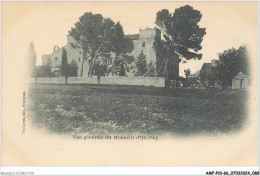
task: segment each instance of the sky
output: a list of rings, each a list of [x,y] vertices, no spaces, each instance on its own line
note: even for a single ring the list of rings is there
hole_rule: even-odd
[[[157,12],[163,9],[168,9],[172,14],[175,9],[188,4],[202,13],[202,18],[199,23],[200,27],[206,28],[206,34],[202,43],[202,50],[199,52],[203,54],[202,60],[190,60],[185,64],[180,64],[180,75],[184,76],[184,69],[190,68],[192,74],[200,69],[203,63],[209,63],[213,59],[218,59],[217,53],[221,52],[232,47],[238,48],[241,44],[247,44],[254,55],[253,59],[257,59],[257,43],[258,39],[257,12],[257,2],[2,2],[2,30],[3,56],[20,61],[24,59],[28,50],[29,44],[33,40],[37,56],[37,65],[41,64],[41,59],[42,55],[51,53],[55,45],[61,47],[66,45],[68,32],[74,24],[84,12],[101,13],[103,17],[110,18],[114,21],[119,21],[123,27],[125,34],[137,34],[140,28],[155,27],[155,20]]]

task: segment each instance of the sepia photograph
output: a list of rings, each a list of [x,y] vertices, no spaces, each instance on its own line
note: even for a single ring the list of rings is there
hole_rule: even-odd
[[[258,162],[258,27],[258,2],[212,2],[186,1],[156,2],[42,2],[2,2],[2,165],[9,166],[257,166]]]

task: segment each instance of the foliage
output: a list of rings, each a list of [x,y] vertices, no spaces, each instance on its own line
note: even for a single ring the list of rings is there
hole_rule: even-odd
[[[107,65],[104,63],[100,61],[98,61],[94,64],[93,68],[94,72],[93,71],[93,75],[101,76],[105,76],[105,75],[107,71]]]
[[[63,66],[63,65],[67,64],[68,61],[67,52],[65,48],[63,48],[62,55],[62,61],[61,65]]]
[[[123,57],[126,63],[129,64],[133,63],[135,60],[135,58],[133,56],[125,55]]]
[[[179,77],[179,79],[183,86],[186,87],[201,88],[202,86],[202,85],[199,80],[200,78],[200,76],[199,75],[191,74],[190,76],[186,78],[182,77]]]
[[[200,77],[189,77],[187,81],[188,82],[188,86],[194,87],[198,87],[197,88],[204,86],[200,83],[199,78]]]
[[[120,76],[124,76],[126,75],[125,71],[125,67],[126,63],[124,58],[122,57],[118,57],[120,56],[116,57],[113,64],[114,72],[115,72]]]
[[[216,86],[215,85],[216,78],[215,71],[213,74],[205,75],[201,75],[201,82],[204,87],[209,88]]]
[[[203,37],[206,33],[204,28],[199,27],[198,23],[201,19],[202,15],[198,10],[194,10],[191,6],[186,5],[175,10],[174,14],[169,13],[169,11],[165,9],[162,10],[157,13],[156,22],[155,22],[159,27],[164,29],[165,34],[164,36],[166,41],[162,41],[163,46],[166,51],[168,55],[171,50],[175,53],[187,59],[188,60],[194,58],[202,59],[200,54],[195,53],[202,49],[201,43],[203,39]],[[191,48],[194,52],[190,51]]]
[[[28,53],[27,68],[27,73],[25,73],[29,76],[35,76],[34,71],[35,66],[36,68],[36,62],[37,58],[33,42],[31,42],[29,46]]]
[[[234,132],[241,129],[245,123],[248,117],[247,112],[248,105],[247,101],[247,92],[243,91],[225,90],[226,91],[211,89],[213,90],[189,89],[174,89],[156,88],[140,86],[106,85],[69,85],[65,86],[59,85],[49,85],[45,84],[40,86],[32,85],[28,93],[29,98],[31,103],[29,104],[28,109],[32,115],[33,124],[40,128],[45,129],[49,132],[75,134],[79,133],[98,134],[134,134],[138,133],[149,134],[201,135],[206,133],[213,134]]]
[[[124,34],[122,26],[119,22],[116,23],[109,18],[105,18],[100,14],[93,14],[90,12],[86,12],[80,17],[78,22],[75,23],[75,27],[70,29],[69,34],[80,44],[83,49],[83,53],[87,54],[89,58],[93,61],[91,66],[90,73],[91,73],[93,68],[94,68],[96,56],[102,53],[109,53],[113,52],[117,55],[124,54],[128,52],[129,48],[124,49]],[[99,68],[99,66],[95,66],[95,68]],[[83,70],[83,64],[82,67]]]
[[[125,56],[128,56],[127,53],[131,53],[133,51],[134,47],[134,45],[133,40],[125,39],[124,38],[123,48],[123,52],[121,53]]]
[[[55,77],[61,77],[62,76],[60,68],[59,70],[54,70],[53,73]]]
[[[148,70],[147,65],[146,57],[144,53],[143,52],[142,50],[141,52],[137,58],[136,63],[137,71],[136,76],[143,76],[147,71]]]
[[[77,64],[74,60],[69,64],[64,64],[64,65],[60,67],[61,73],[63,76],[67,78],[68,77],[77,77],[77,72],[78,66],[77,68]]]
[[[56,76],[52,73],[51,68],[49,64],[45,65],[39,66],[35,66],[33,70],[32,75],[35,79],[35,83],[37,83],[37,79],[40,77],[51,77]]]
[[[217,65],[215,69],[216,73],[216,76],[217,80],[221,81],[223,87],[224,86],[231,86],[232,80],[240,71],[247,75],[249,75],[249,61],[247,47],[246,45],[242,45],[237,49],[233,48],[226,50],[222,53],[219,53],[219,60],[217,61]]]
[[[135,61],[135,58],[132,56],[130,56],[125,54],[123,55],[116,56],[113,62],[112,66],[108,66],[107,74],[108,76],[111,72],[113,74],[111,75],[126,76],[126,72],[130,72],[129,65]]]
[[[34,76],[37,80],[38,77],[53,77],[54,75],[52,72],[51,68],[48,63],[47,65],[35,66],[33,73],[33,78]]]
[[[187,79],[183,78],[185,77],[180,76],[179,78],[180,84],[181,84],[185,87],[187,87],[187,81],[188,83]]]
[[[35,66],[33,70],[32,76],[35,78],[35,83],[37,83],[37,80],[39,76],[39,68],[40,70],[39,66]]]
[[[68,62],[67,53],[64,47],[62,54],[62,63],[60,67],[60,71],[61,75],[65,77],[66,84],[67,82],[68,77],[76,77],[78,76],[77,72],[78,68],[77,64],[73,59],[70,64]]]
[[[101,76],[105,76],[105,75],[107,72],[107,64],[103,62],[99,61],[97,61],[93,66],[93,75],[96,75],[97,77],[98,84],[100,84],[100,80]]]
[[[185,69],[184,71],[186,78],[187,79],[191,74],[191,73],[190,69]]]
[[[71,70],[72,74],[71,72],[71,77],[77,77],[78,76],[77,72],[78,68],[77,63],[75,60],[72,60],[70,64],[71,68],[72,72]]]
[[[170,13],[166,8],[158,12],[156,18],[156,25],[158,25],[163,32],[163,39],[156,39],[153,46],[157,54],[157,56],[161,63],[167,58],[174,61],[170,62],[166,62],[164,67],[168,67],[167,64],[174,64],[175,66],[171,68],[178,68],[181,59],[187,60],[194,59],[201,59],[203,54],[198,54],[197,52],[202,49],[201,43],[203,39],[203,37],[206,33],[204,28],[200,28],[198,24],[200,22],[202,15],[198,10],[194,10],[192,6],[186,5],[175,10],[175,13]],[[168,76],[172,79],[177,79],[179,75],[178,71],[172,71],[173,76]]]

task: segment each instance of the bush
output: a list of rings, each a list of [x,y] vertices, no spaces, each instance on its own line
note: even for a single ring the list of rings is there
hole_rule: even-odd
[[[147,66],[147,62],[146,57],[143,52],[142,50],[141,52],[137,58],[136,62],[137,72],[135,76],[142,76],[146,73],[148,69]]]

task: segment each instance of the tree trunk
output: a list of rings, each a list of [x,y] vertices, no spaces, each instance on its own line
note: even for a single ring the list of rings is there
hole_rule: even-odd
[[[170,81],[168,73],[166,71],[165,78],[165,87],[170,87]]]
[[[34,83],[37,84],[37,79],[39,79],[35,77]]]
[[[164,68],[163,74],[165,78],[165,87],[169,87],[170,86],[169,82],[170,84],[169,71],[168,67],[169,63],[169,59],[167,58],[166,58]]]
[[[97,56],[101,48],[101,45],[96,52],[96,53],[92,62],[90,66],[89,67],[88,77],[91,76],[92,78],[92,73],[93,67],[95,63]]]
[[[179,56],[177,55],[175,55],[173,59],[172,66],[172,74],[174,85],[172,86],[176,87],[179,87]]]
[[[165,64],[165,72],[164,70],[165,76],[165,85],[166,87],[170,87],[171,86],[170,83],[171,85],[171,80],[173,80],[173,87],[178,87],[179,85],[179,57],[180,56],[176,55],[175,56],[167,60]]]
[[[82,61],[81,71],[80,76],[83,77],[83,72],[84,64],[85,56],[84,45],[84,41],[83,43],[82,56],[83,56]]]
[[[101,76],[99,75],[97,75],[97,80],[98,84],[100,84],[100,80]]]
[[[68,77],[65,77],[65,83],[66,85],[68,81]]]
[[[85,58],[84,60],[84,56],[83,56],[81,70],[80,77],[83,77],[83,73],[84,63]]]

